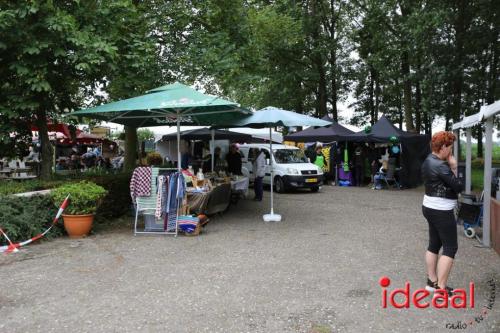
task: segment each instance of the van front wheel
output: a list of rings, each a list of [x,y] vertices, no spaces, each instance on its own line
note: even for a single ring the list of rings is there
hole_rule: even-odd
[[[285,186],[283,181],[281,177],[276,177],[274,183],[275,189],[277,193],[284,193],[285,191]]]

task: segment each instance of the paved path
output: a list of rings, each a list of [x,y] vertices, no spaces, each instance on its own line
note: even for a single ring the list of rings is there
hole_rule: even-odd
[[[471,280],[476,284],[475,309],[381,309],[380,276],[388,276],[392,281],[390,289],[404,286],[405,281],[410,281],[412,288],[423,288],[425,281],[423,258],[427,237],[427,227],[421,213],[421,192],[417,190],[397,191],[373,191],[369,189],[326,187],[319,193],[293,193],[277,196],[276,211],[283,214],[284,222],[277,224],[265,224],[259,216],[268,211],[268,202],[241,201],[237,208],[211,221],[204,234],[198,237],[133,237],[129,218],[123,227],[99,232],[87,239],[75,241],[64,238],[28,247],[19,254],[0,257],[0,332],[315,332],[451,332],[445,324],[461,322],[469,325],[466,332],[500,332],[500,257],[492,250],[474,247],[477,242],[464,238],[460,229],[459,250],[450,283],[456,287],[466,287]],[[497,291],[496,304],[484,314],[481,323],[469,322],[481,314],[492,291],[487,282],[494,278]]]

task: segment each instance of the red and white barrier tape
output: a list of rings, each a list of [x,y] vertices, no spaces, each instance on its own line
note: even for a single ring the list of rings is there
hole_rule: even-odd
[[[16,243],[12,243],[12,242],[3,230],[0,227],[0,232],[5,238],[8,241],[9,245],[4,246],[0,246],[0,253],[10,253],[17,252],[19,248],[29,244],[41,238],[46,235],[57,222],[69,203],[69,199],[70,195],[68,195],[63,202],[60,207],[50,227],[42,233],[23,242]]]

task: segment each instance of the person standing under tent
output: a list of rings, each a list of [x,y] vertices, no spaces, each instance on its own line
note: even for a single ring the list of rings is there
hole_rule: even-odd
[[[235,175],[242,175],[242,156],[238,149],[238,146],[235,144],[231,144],[230,149],[226,156],[227,167],[227,171],[232,174]]]
[[[446,292],[449,296],[453,295],[453,289],[447,285],[448,279],[458,247],[457,240],[457,230],[454,212],[457,202],[458,195],[464,188],[462,180],[457,177],[457,162],[452,154],[453,144],[456,139],[455,135],[450,132],[441,131],[433,135],[431,142],[432,153],[427,157],[422,166],[422,174],[425,186],[425,193],[422,205],[423,214],[429,225],[429,242],[425,257],[428,276],[426,290],[432,292],[439,290]],[[442,254],[439,258],[439,250],[443,248]]]
[[[263,197],[263,179],[265,175],[266,161],[264,150],[256,150],[258,151],[253,155],[256,156],[253,162],[253,172],[255,176],[254,183],[255,201],[262,201]]]
[[[355,182],[356,186],[362,186],[363,182],[364,174],[364,167],[365,155],[363,149],[363,147],[359,144],[357,144],[355,149],[354,152],[354,167],[355,175],[354,173]]]
[[[369,145],[368,160],[370,166],[371,172],[371,182],[373,185],[373,190],[375,187],[375,176],[379,170],[379,161],[380,156],[377,149],[376,149],[374,144],[370,143]]]
[[[324,155],[322,151],[323,148],[321,144],[318,143],[316,146],[315,150],[315,154],[312,157],[311,162],[319,167],[323,170],[327,165],[327,160]]]

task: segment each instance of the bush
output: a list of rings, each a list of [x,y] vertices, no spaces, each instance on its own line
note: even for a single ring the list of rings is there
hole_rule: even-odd
[[[0,180],[0,196],[5,195],[27,192],[49,189],[54,188],[65,183],[65,180],[54,180],[44,181],[37,179],[33,180],[27,180],[20,182],[8,181],[4,180]]]
[[[69,183],[52,190],[51,195],[57,206],[65,199],[68,194],[70,195],[70,203],[64,213],[74,215],[93,214],[95,213],[102,200],[107,194],[106,190],[102,187],[92,182],[86,181],[82,181],[77,183]]]
[[[161,166],[163,162],[163,158],[162,157],[159,153],[155,152],[151,152],[146,155],[147,164],[150,166]]]
[[[6,196],[0,198],[0,226],[11,240],[13,242],[17,242],[24,241],[39,234],[44,231],[51,225],[53,219],[57,213],[57,209],[49,196],[17,197]],[[53,238],[63,234],[62,219],[44,238]],[[2,236],[0,236],[0,245],[6,245],[8,241]]]
[[[103,221],[100,219],[110,219],[119,217],[129,212],[132,203],[131,200],[129,185],[131,174],[127,173],[123,173],[110,176],[93,177],[89,179],[107,190],[107,195],[103,198],[102,202],[97,211],[98,222]]]
[[[479,169],[484,168],[484,158],[476,158],[471,161],[471,167],[474,169]],[[498,160],[492,159],[492,166],[495,167],[500,167],[500,160]]]
[[[58,180],[52,180],[46,181],[36,180],[20,182],[14,182],[0,181],[0,196],[11,194],[53,188],[65,184],[74,183],[83,179],[91,181],[103,187],[107,192],[96,212],[98,221],[102,221],[101,218],[106,219],[111,219],[119,217],[130,212],[131,202],[129,187],[129,182],[132,175],[128,173],[119,173],[115,174],[79,174],[77,180],[76,176],[58,176]]]

